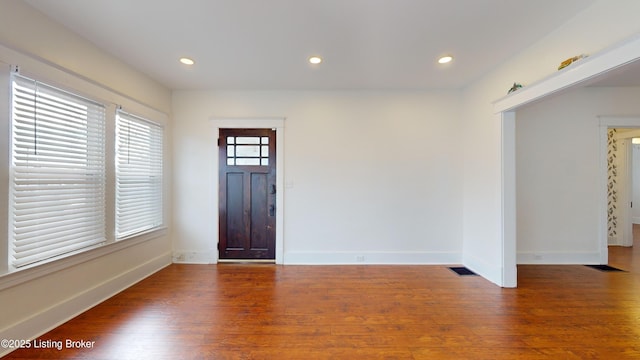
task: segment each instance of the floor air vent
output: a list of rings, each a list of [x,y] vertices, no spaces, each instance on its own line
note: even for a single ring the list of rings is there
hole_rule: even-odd
[[[448,268],[457,274],[457,275],[462,276],[473,276],[477,275],[477,274],[465,267],[450,267]]]
[[[626,271],[607,265],[584,265],[586,266],[600,271],[609,272],[624,272]]]

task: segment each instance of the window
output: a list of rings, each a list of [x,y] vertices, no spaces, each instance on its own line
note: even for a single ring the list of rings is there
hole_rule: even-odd
[[[5,248],[0,253],[5,255],[0,264],[10,272],[26,269],[82,253],[87,254],[60,264],[67,264],[94,256],[101,256],[102,251],[86,252],[110,244],[122,248],[128,246],[125,242],[132,244],[155,237],[164,224],[163,193],[163,127],[157,123],[124,111],[111,101],[97,101],[78,94],[73,88],[87,88],[84,82],[66,79],[61,81],[71,86],[63,89],[21,73],[14,67],[10,74],[6,72],[10,94],[7,98],[11,122],[5,131],[10,139],[9,154],[5,154],[9,169],[6,185],[9,191],[4,193],[8,210],[0,227],[7,226]],[[88,87],[92,96],[114,100],[123,100],[126,107],[155,120],[165,121],[164,114],[104,90]]]
[[[163,224],[162,201],[162,166],[163,130],[160,125],[122,111],[118,111],[116,123],[116,239],[122,239],[134,234],[158,227]]]
[[[14,73],[12,77],[11,112],[11,153],[9,223],[10,262],[14,269],[96,246],[106,241],[105,214],[105,106],[90,100]]]
[[[227,164],[232,166],[237,165],[269,166],[269,137],[251,136],[229,136],[227,139]]]

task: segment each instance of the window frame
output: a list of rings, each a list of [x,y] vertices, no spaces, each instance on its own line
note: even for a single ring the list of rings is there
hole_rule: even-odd
[[[114,216],[115,191],[113,190],[115,182],[114,158],[113,154],[115,138],[115,113],[118,106],[126,108],[166,127],[170,118],[164,111],[151,107],[117,91],[71,71],[18,53],[6,52],[0,47],[0,104],[0,118],[6,126],[0,126],[0,186],[8,189],[10,181],[9,173],[11,154],[10,102],[11,74],[17,72],[27,77],[38,80],[49,85],[107,104],[106,135],[106,219],[106,230],[107,240],[102,246],[65,257],[58,258],[17,269],[11,267],[9,261],[9,250],[10,244],[7,236],[0,237],[0,290],[45,276],[53,272],[63,270],[94,259],[135,246],[154,239],[168,236],[167,221],[167,206],[165,202],[162,210],[164,222],[162,226],[131,237],[124,241],[115,241]],[[9,234],[9,215],[8,211],[9,201],[8,191],[2,191],[0,195],[0,233]],[[163,135],[163,184],[162,193],[164,198],[168,199],[167,177],[168,173],[166,169],[168,146],[165,133]]]

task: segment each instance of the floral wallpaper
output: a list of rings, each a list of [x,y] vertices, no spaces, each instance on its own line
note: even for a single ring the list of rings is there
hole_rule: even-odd
[[[617,204],[618,187],[617,180],[617,174],[618,170],[617,161],[617,156],[616,156],[618,144],[615,138],[616,133],[616,129],[609,129],[608,134],[608,149],[607,153],[608,175],[607,185],[608,203],[608,237],[613,238],[617,237],[617,217],[618,213]]]

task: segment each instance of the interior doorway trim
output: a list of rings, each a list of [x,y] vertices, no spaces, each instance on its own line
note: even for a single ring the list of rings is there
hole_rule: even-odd
[[[273,117],[257,118],[210,118],[212,126],[212,145],[211,150],[213,154],[212,158],[214,159],[210,173],[210,177],[212,200],[215,205],[213,208],[213,214],[211,214],[212,224],[213,228],[211,232],[215,238],[213,243],[215,248],[216,258],[216,262],[219,261],[219,254],[217,248],[217,244],[219,240],[218,229],[219,225],[218,221],[219,215],[218,205],[219,197],[218,189],[219,185],[218,172],[218,150],[217,141],[220,129],[225,128],[248,129],[252,128],[256,129],[267,128],[276,130],[276,228],[275,251],[275,264],[283,264],[284,258],[284,164],[284,143],[285,139],[284,135],[285,117],[271,118]]]
[[[517,121],[517,109],[522,106],[542,99],[553,94],[580,86],[584,86],[591,80],[636,61],[640,61],[640,35],[635,35],[626,40],[578,62],[541,80],[497,100],[493,104],[496,121],[502,121],[502,135],[501,139],[502,155],[501,163],[502,173],[501,195],[502,209],[501,219],[502,241],[502,275],[498,284],[503,287],[517,287],[516,250],[517,246],[516,225],[517,219],[514,206],[515,202],[515,162],[509,154],[515,151],[515,132],[513,127]],[[605,255],[600,255],[602,260]]]
[[[594,79],[626,65],[640,60],[640,34],[629,39],[588,57],[560,71],[555,72],[547,77],[528,85],[493,102],[495,114],[514,110],[524,105],[541,99],[564,90],[574,88],[578,85],[583,86],[588,85],[588,80]]]

